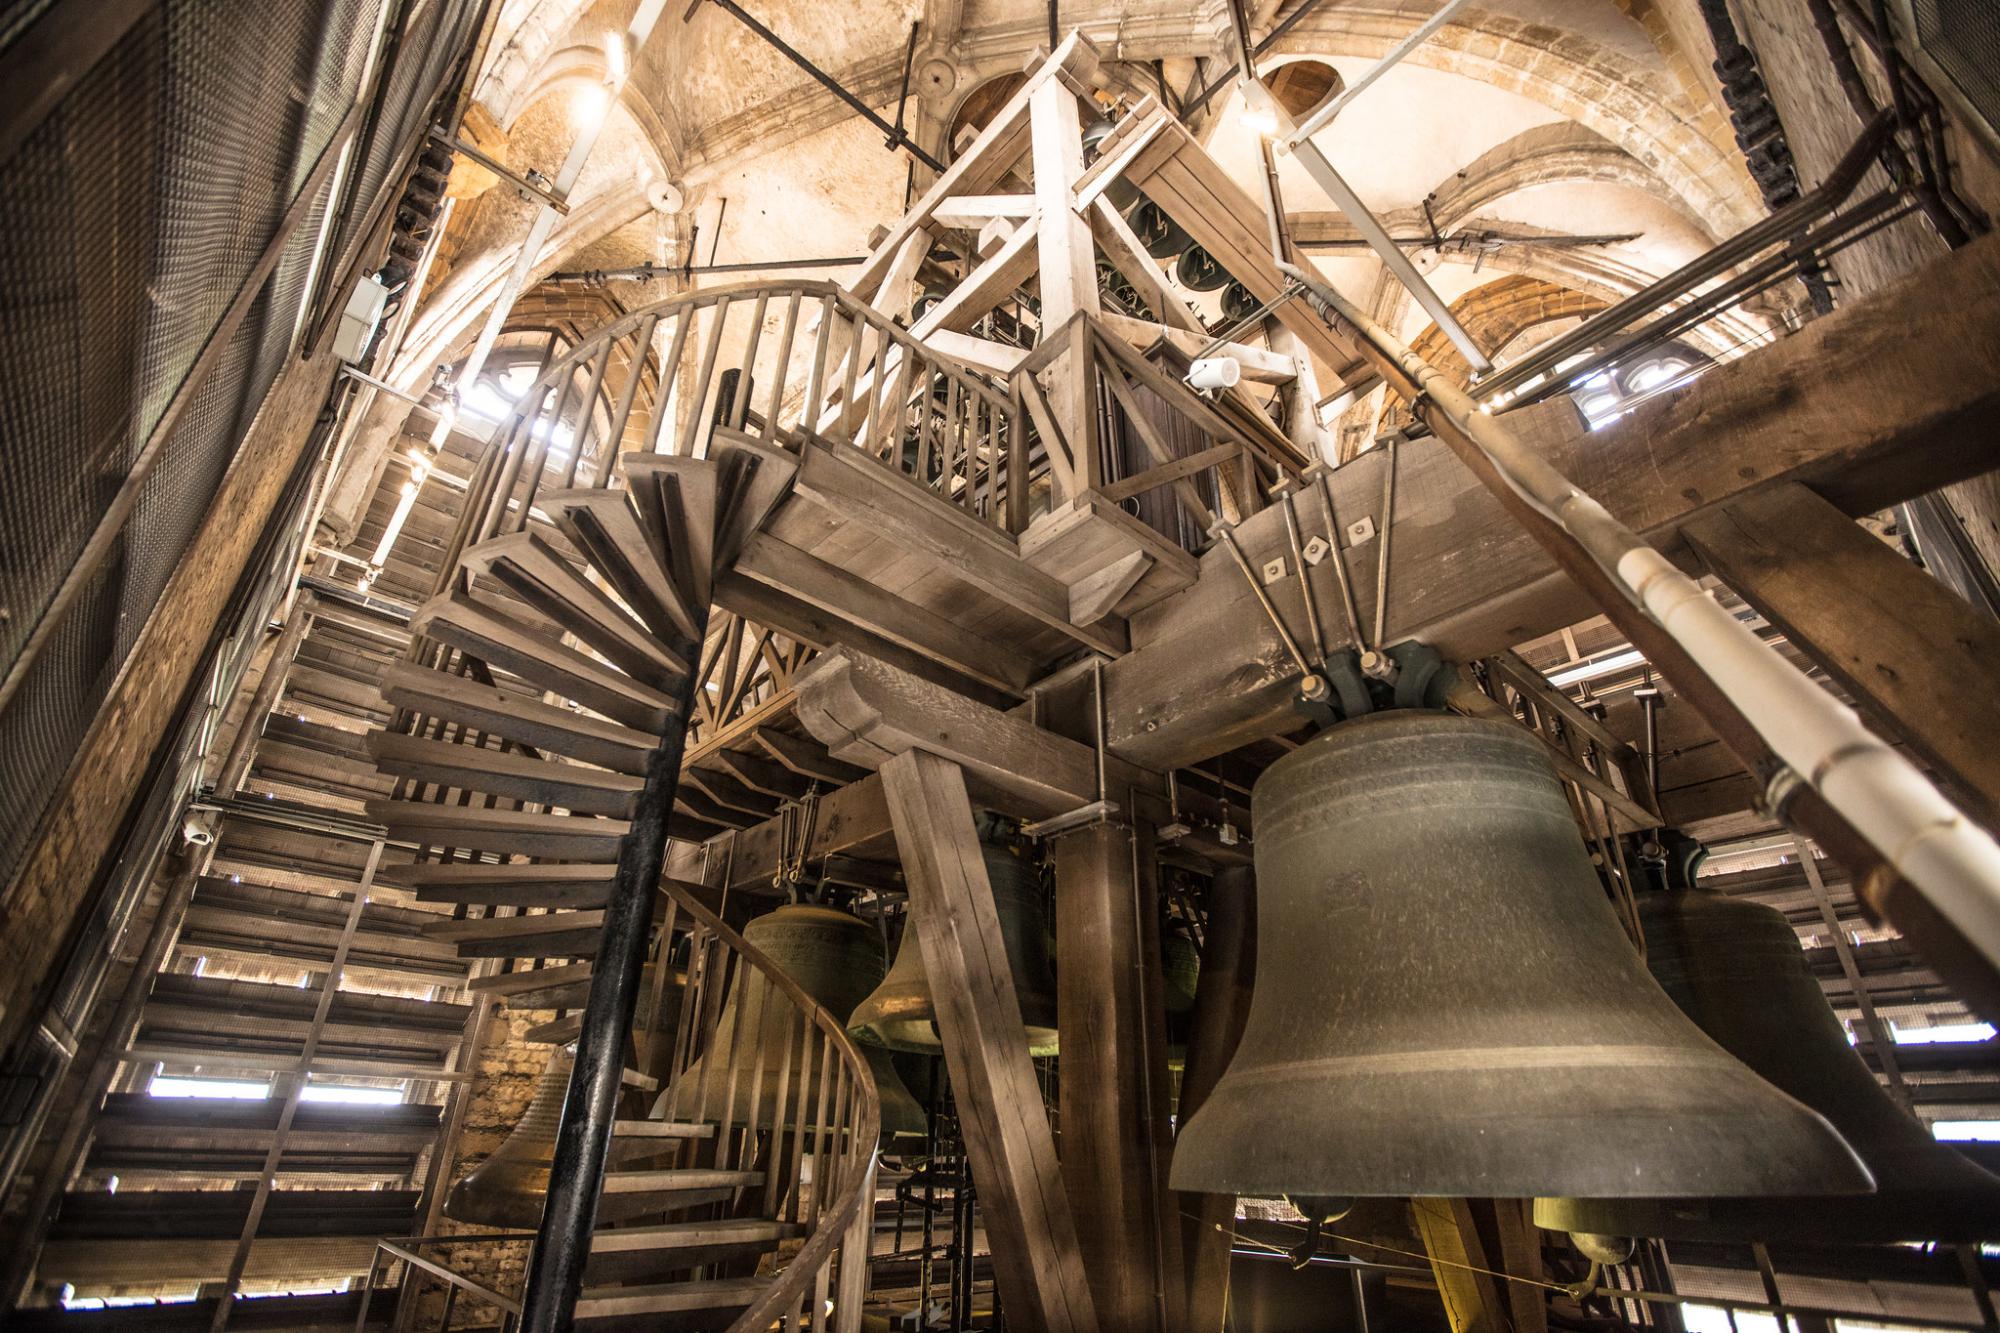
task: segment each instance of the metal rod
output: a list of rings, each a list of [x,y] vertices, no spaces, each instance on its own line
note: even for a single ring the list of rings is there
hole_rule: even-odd
[[[1286,483],[1280,493],[1280,497],[1290,548],[1299,578],[1310,633],[1317,661],[1323,662],[1327,654],[1327,646],[1304,554],[1292,487]]]
[[[902,147],[933,171],[943,172],[945,164],[921,148],[905,130],[887,121],[832,77],[731,0],[709,0],[729,13],[884,134],[890,147]]]
[[[1229,68],[1178,109],[1178,117],[1183,120],[1191,118],[1217,95],[1226,89],[1242,70],[1241,63],[1233,63]],[[1254,46],[1253,55],[1262,55],[1319,6],[1322,0],[1301,0],[1294,10],[1275,26],[1270,33]]]
[[[1095,763],[1098,801],[1101,805],[1107,798],[1106,770],[1105,729],[1106,714],[1103,687],[1103,660],[1101,656],[1093,658],[1092,669],[1094,697],[1093,712],[1095,740]]]
[[[1226,523],[1218,522],[1210,531],[1222,540],[1249,584],[1256,598],[1281,639],[1284,647],[1302,675],[1311,677],[1312,668],[1244,554],[1232,530]]]
[[[1384,646],[1391,544],[1399,436],[1391,433],[1387,439],[1382,515],[1378,541],[1377,575],[1373,630],[1373,644],[1378,653]]]
[[[551,189],[547,185],[516,172],[504,164],[441,126],[432,126],[429,137],[448,146],[531,196],[564,216],[571,211],[565,196]]]
[[[1351,647],[1357,655],[1366,651],[1342,542],[1342,534],[1328,478],[1328,469],[1323,467],[1317,472],[1316,483],[1327,518],[1330,557],[1334,565]]]
[[[1461,9],[1468,0],[1448,0],[1440,9],[1387,53],[1372,67],[1294,131],[1286,147],[1291,147],[1325,127],[1348,105],[1376,81],[1426,41]]]
[[[419,396],[408,393],[383,380],[368,374],[351,365],[342,365],[340,373],[344,376],[369,387],[419,407],[425,406],[425,400]]]
[[[521,1329],[526,1333],[556,1333],[571,1326],[599,1203],[623,1069],[624,1048],[640,991],[656,888],[663,865],[667,824],[675,799],[693,706],[694,676],[691,672],[681,687],[679,703],[647,765],[645,784],[620,851],[574,1056],[574,1065],[554,1146],[552,1176],[523,1291]],[[696,611],[693,644],[705,639],[708,608],[704,603]]]
[[[1855,999],[1869,1044],[1881,1066],[1891,1094],[1906,1111],[1913,1111],[1911,1095],[1896,1058],[1894,1038],[1876,1010],[1866,978],[1861,973],[1846,931],[1842,928],[1811,846],[1794,832],[1791,840],[1809,884],[1818,913],[1827,931],[1846,980]]]
[[[1482,388],[1489,393],[1509,392],[1536,374],[1545,372],[1577,351],[1593,346],[1608,332],[1616,330],[1692,291],[1695,287],[1726,272],[1760,250],[1805,229],[1817,219],[1832,212],[1851,193],[1876,158],[1880,143],[1893,133],[1893,117],[1886,112],[1867,127],[1818,187],[1665,277],[1592,317],[1573,331],[1559,337],[1494,375]]]

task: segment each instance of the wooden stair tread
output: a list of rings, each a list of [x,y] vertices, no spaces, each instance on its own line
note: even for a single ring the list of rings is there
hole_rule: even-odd
[[[797,1224],[751,1218],[680,1222],[642,1226],[601,1228],[593,1235],[592,1254],[623,1251],[658,1251],[763,1242],[775,1243],[804,1233],[805,1228]]]
[[[659,739],[656,735],[539,700],[528,699],[468,678],[399,662],[383,674],[383,694],[390,703],[461,723],[538,749],[558,753],[619,772],[642,775]]]
[[[644,782],[636,775],[393,732],[371,732],[366,745],[379,772],[465,791],[474,791],[586,814],[627,817]]]
[[[646,1193],[745,1188],[761,1185],[766,1181],[763,1171],[698,1168],[670,1168],[657,1170],[607,1171],[604,1176],[603,1191],[607,1194]]]
[[[664,688],[674,679],[684,679],[689,668],[686,660],[644,625],[629,610],[535,532],[522,531],[491,539],[466,552],[466,566],[481,569],[634,677]]]
[[[694,640],[694,608],[688,592],[680,587],[670,573],[665,550],[657,546],[625,491],[581,490],[551,492],[538,497],[538,506],[555,517],[565,534],[585,553],[589,562],[655,634],[687,644]]]
[[[426,845],[610,863],[617,860],[620,842],[631,827],[626,820],[584,815],[508,810],[374,797],[364,803],[368,815],[386,825],[392,837],[407,837]]]
[[[472,979],[466,987],[469,991],[496,995],[503,998],[546,987],[588,981],[591,974],[591,963],[574,963],[539,969],[528,969]]]
[[[621,1119],[614,1122],[613,1136],[614,1142],[619,1139],[669,1139],[712,1138],[716,1127],[713,1123],[639,1119]]]
[[[471,919],[464,920],[445,918],[426,930],[427,937],[455,941],[502,938],[584,928],[601,929],[604,913],[600,910],[592,910]]]
[[[658,733],[675,710],[675,701],[665,693],[514,618],[490,602],[456,590],[427,602],[411,620],[412,628],[608,718],[639,729]]]
[[[770,1286],[770,1277],[757,1277],[681,1282],[641,1286],[586,1287],[575,1304],[575,1316],[579,1321],[595,1319],[740,1309],[750,1305]]]

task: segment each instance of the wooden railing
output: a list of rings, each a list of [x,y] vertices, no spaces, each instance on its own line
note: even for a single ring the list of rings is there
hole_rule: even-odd
[[[446,552],[448,569],[465,546],[524,526],[540,487],[613,486],[616,455],[627,451],[704,455],[712,431],[725,428],[795,451],[809,438],[856,447],[1002,531],[1019,532],[1028,517],[1029,442],[1026,417],[1008,381],[964,366],[927,348],[878,311],[829,281],[741,285],[683,294],[633,312],[591,333],[547,366],[494,434],[468,489],[467,510],[473,517],[456,549]]]
[[[774,719],[790,705],[793,679],[814,656],[813,648],[733,613],[717,611],[698,667],[687,762],[694,763],[748,730]]]
[[[731,1333],[760,1333],[782,1320],[784,1328],[854,1333],[860,1326],[873,1222],[880,1119],[878,1094],[870,1067],[837,1016],[827,1011],[686,888],[668,879],[664,940],[672,940],[677,918],[690,927],[687,977],[668,1080],[658,1111],[665,1119],[714,1124],[716,1131],[706,1147],[714,1169],[763,1171],[761,1217],[805,1227],[804,1243],[776,1275],[771,1286],[731,1324]]]

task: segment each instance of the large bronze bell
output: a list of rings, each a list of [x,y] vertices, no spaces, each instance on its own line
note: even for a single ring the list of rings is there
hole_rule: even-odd
[[[1261,1196],[1689,1196],[1866,1192],[1869,1173],[1822,1117],[1764,1083],[1686,1020],[1646,972],[1599,884],[1542,743],[1520,727],[1435,713],[1395,711],[1344,722],[1274,763],[1253,789],[1258,897],[1257,980],[1242,1040],[1224,1076],[1176,1139],[1171,1181],[1175,1189]]]
[[[1150,200],[1142,198],[1127,217],[1136,236],[1149,255],[1155,259],[1169,259],[1178,255],[1193,243],[1189,234],[1162,209]]]
[[[801,1099],[796,1009],[758,969],[745,968],[726,996],[711,1048],[689,1065],[655,1102],[655,1117],[717,1119],[728,1097],[731,1123],[742,1125],[749,1119],[753,1083],[756,1088],[758,1125],[770,1128],[777,1116],[782,1073],[789,1128],[797,1123],[801,1105],[814,1114],[819,1103],[821,1070],[815,1068]],[[801,904],[782,906],[747,923],[742,937],[816,1002],[840,1019],[885,976],[878,933],[855,916],[824,907]],[[879,1094],[882,1137],[926,1134],[926,1117],[882,1050],[862,1046]],[[755,1044],[761,1079],[748,1067],[737,1068],[733,1093],[722,1076],[709,1075],[704,1086],[703,1069],[727,1070],[739,1036],[737,1006],[745,1005],[740,1041]],[[784,1054],[787,1032],[791,1033],[792,1058],[787,1069]]]
[[[567,1046],[554,1048],[525,1112],[497,1149],[452,1186],[441,1209],[445,1216],[457,1222],[508,1229],[535,1230],[540,1224],[551,1171],[558,1128],[573,1064],[573,1050]]]
[[[1055,985],[1049,961],[1040,882],[1036,867],[1013,848],[982,841],[982,852],[1032,1056],[1057,1054]],[[909,919],[888,976],[849,1014],[848,1029],[872,1044],[904,1051],[934,1053],[942,1050],[935,1009],[913,919]]]
[[[1883,1244],[1922,1241],[1962,1243],[2000,1240],[2000,1180],[1935,1139],[1887,1095],[1850,1045],[1782,912],[1701,889],[1644,895],[1638,902],[1650,969],[1674,1002],[1716,1042],[1776,1086],[1824,1115],[1846,1138],[1877,1178],[1875,1195],[1824,1201],[1802,1210],[1795,1202],[1764,1199],[1620,1200],[1538,1199],[1535,1218],[1544,1227],[1601,1234],[1740,1242],[1795,1239],[1826,1243]]]

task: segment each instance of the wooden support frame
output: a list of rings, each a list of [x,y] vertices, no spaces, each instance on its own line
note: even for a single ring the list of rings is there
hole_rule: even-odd
[[[1990,826],[2000,815],[2000,692],[1994,685],[2000,654],[2000,625],[1979,614],[1953,593],[1811,490],[1797,483],[1740,499],[1683,527],[1682,534],[1715,574],[1767,618],[1874,716],[1948,777]]]
[[[938,1020],[1009,1321],[1045,1333],[1093,1333],[1100,1328],[1040,1091],[1024,1038],[1022,1015],[963,776],[955,764],[920,751],[909,751],[883,765],[882,780],[909,891],[910,909],[938,1010]]]
[[[1058,1022],[1062,1043],[1061,1118],[1064,1134],[1062,1169],[1079,1228],[1097,1310],[1106,1327],[1131,1330],[1180,1328],[1182,1283],[1179,1229],[1166,1178],[1171,1145],[1161,987],[1158,892],[1151,828],[1104,822],[1055,838],[1057,952],[1067,961],[1058,976]]]

